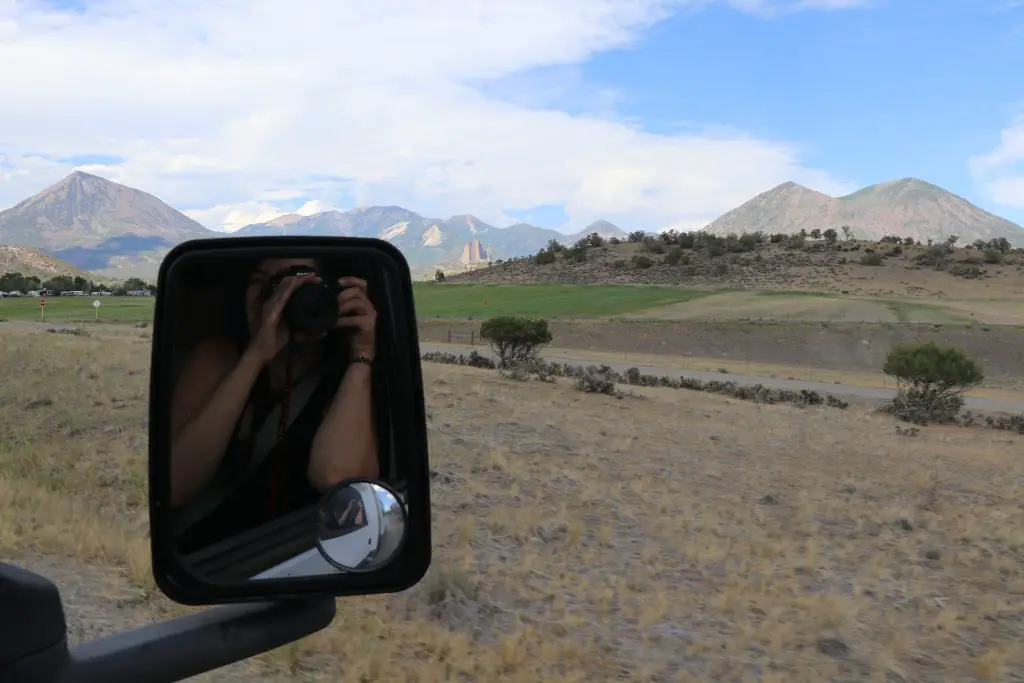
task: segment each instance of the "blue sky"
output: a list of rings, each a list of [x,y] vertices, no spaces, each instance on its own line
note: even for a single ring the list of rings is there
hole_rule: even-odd
[[[669,0],[438,0],[422,4],[404,0],[306,0],[296,7],[273,0],[163,0],[75,0],[72,11],[54,14],[56,3],[29,0],[0,6],[0,63],[31,64],[32,68],[0,71],[0,205],[11,205],[79,168],[152,193],[212,228],[230,230],[301,208],[303,212],[367,205],[399,205],[436,218],[469,213],[498,226],[523,221],[574,232],[601,218],[627,229],[696,228],[787,179],[833,195],[905,176],[921,177],[1021,224],[1024,218],[1024,2],[1009,0]]]
[[[580,112],[592,110],[604,91],[613,113],[652,132],[669,134],[697,127],[727,126],[764,138],[795,140],[805,145],[806,159],[857,187],[909,176],[923,178],[1017,222],[1024,223],[1024,208],[996,204],[975,183],[966,160],[997,145],[1004,124],[1024,110],[1024,2],[889,0],[850,11],[793,13],[769,18],[745,14],[723,6],[678,15],[648,30],[638,46],[598,55],[573,71],[542,69],[515,77],[509,88],[513,102],[519,91],[542,92],[545,84],[572,82],[544,103]],[[525,214],[542,222],[560,222],[565,214],[556,206]],[[501,95],[501,84],[490,91]]]

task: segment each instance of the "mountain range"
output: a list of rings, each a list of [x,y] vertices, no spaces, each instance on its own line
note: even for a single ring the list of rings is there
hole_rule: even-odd
[[[493,260],[535,253],[554,239],[567,244],[595,231],[605,237],[624,237],[626,232],[606,221],[599,221],[572,235],[519,222],[506,228],[490,225],[469,214],[442,219],[426,217],[399,206],[372,206],[343,211],[331,210],[308,216],[288,214],[229,233],[212,231],[149,194],[78,170],[52,186],[0,213],[0,244],[34,247],[78,269],[113,278],[153,278],[164,255],[176,244],[190,239],[226,236],[285,235],[356,236],[382,238],[400,248],[416,275],[431,274],[436,267],[464,270]],[[961,198],[925,181],[909,178],[868,187],[846,197],[834,198],[793,183],[783,184],[757,196],[709,224],[706,229],[717,234],[758,231],[793,233],[805,229],[849,226],[857,237],[876,239],[888,234],[938,240],[957,233],[962,243],[1004,236],[1017,245],[1024,245],[1024,228],[986,212]]]
[[[791,182],[784,183],[755,197],[709,224],[704,230],[721,235],[750,231],[753,225],[769,233],[782,232],[788,234],[847,225],[858,238],[877,240],[890,234],[913,238],[917,241],[942,240],[951,235],[958,235],[960,244],[1003,237],[1014,243],[1024,245],[1024,228],[1008,220],[998,217],[939,187],[916,178],[904,178],[867,187],[847,196],[835,198]]]
[[[571,243],[594,231],[606,238],[626,236],[621,229],[605,221],[596,222],[579,232],[569,235],[555,230],[519,223],[506,227],[495,227],[471,215],[458,215],[446,219],[428,218],[398,206],[376,206],[345,211],[331,210],[309,216],[286,215],[265,223],[247,225],[231,234],[241,236],[299,235],[320,236],[352,236],[380,238],[389,241],[401,250],[414,270],[438,267],[454,269],[462,269],[492,260],[534,253],[544,247],[553,239]]]

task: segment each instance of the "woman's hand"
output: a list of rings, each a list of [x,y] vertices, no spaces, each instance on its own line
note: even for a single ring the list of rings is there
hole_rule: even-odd
[[[335,328],[354,328],[350,346],[350,359],[363,357],[373,361],[375,352],[375,337],[377,313],[367,295],[367,284],[365,280],[354,277],[340,278],[338,283],[346,287],[338,294],[339,318]]]
[[[280,283],[267,301],[263,303],[262,308],[256,315],[258,322],[257,329],[249,348],[264,363],[268,362],[278,355],[288,342],[290,334],[282,319],[283,308],[298,286],[308,281],[314,281],[316,276],[308,276],[301,278],[290,276],[282,279]]]

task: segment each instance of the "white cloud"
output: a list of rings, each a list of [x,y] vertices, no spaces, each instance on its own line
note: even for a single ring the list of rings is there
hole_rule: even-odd
[[[488,95],[480,85],[541,67],[571,68],[598,52],[633,45],[647,28],[679,8],[704,6],[709,0],[310,0],[299,3],[274,0],[96,0],[85,13],[59,12],[38,1],[0,0],[0,64],[20,66],[0,70],[0,205],[13,203],[53,182],[73,167],[52,159],[98,154],[121,156],[125,162],[91,169],[113,180],[149,191],[208,225],[228,229],[288,211],[282,204],[304,197],[333,206],[344,195],[359,204],[399,204],[432,216],[469,212],[499,224],[507,211],[545,204],[564,204],[575,229],[599,217],[622,216],[643,228],[708,220],[779,181],[794,180],[828,193],[847,189],[823,172],[803,167],[798,146],[721,130],[657,136],[599,110],[615,106],[615,93],[603,87],[591,94],[597,114],[572,116],[551,105],[530,104],[524,92],[511,101]],[[782,0],[778,6],[849,6],[850,0]],[[724,0],[738,8],[759,12],[769,6],[764,0]]]
[[[251,201],[228,205],[219,205],[204,209],[197,209],[185,211],[187,215],[204,225],[223,232],[232,232],[250,224],[267,222],[284,215],[295,214],[306,216],[337,208],[325,202],[317,200],[309,200],[300,207],[294,210],[283,209],[279,206],[263,201]]]
[[[1024,114],[1013,121],[1001,132],[999,145],[989,153],[976,156],[970,159],[969,166],[976,182],[994,202],[1007,206],[1024,209]]]

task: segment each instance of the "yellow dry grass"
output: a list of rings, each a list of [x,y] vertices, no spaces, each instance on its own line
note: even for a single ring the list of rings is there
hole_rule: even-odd
[[[434,561],[426,580],[404,594],[344,600],[330,629],[251,662],[237,680],[380,681],[766,681],[1017,681],[1024,664],[1024,528],[1022,436],[979,429],[927,428],[912,436],[898,433],[893,420],[866,412],[756,405],[718,396],[663,389],[635,389],[624,399],[578,393],[569,383],[512,382],[484,370],[426,364],[425,375],[433,469]],[[0,553],[9,558],[65,560],[73,577],[92,566],[111,578],[93,604],[76,607],[128,625],[179,611],[151,591],[146,534],[145,479],[148,340],[138,335],[104,338],[8,331],[0,351],[6,374],[0,389]]]

